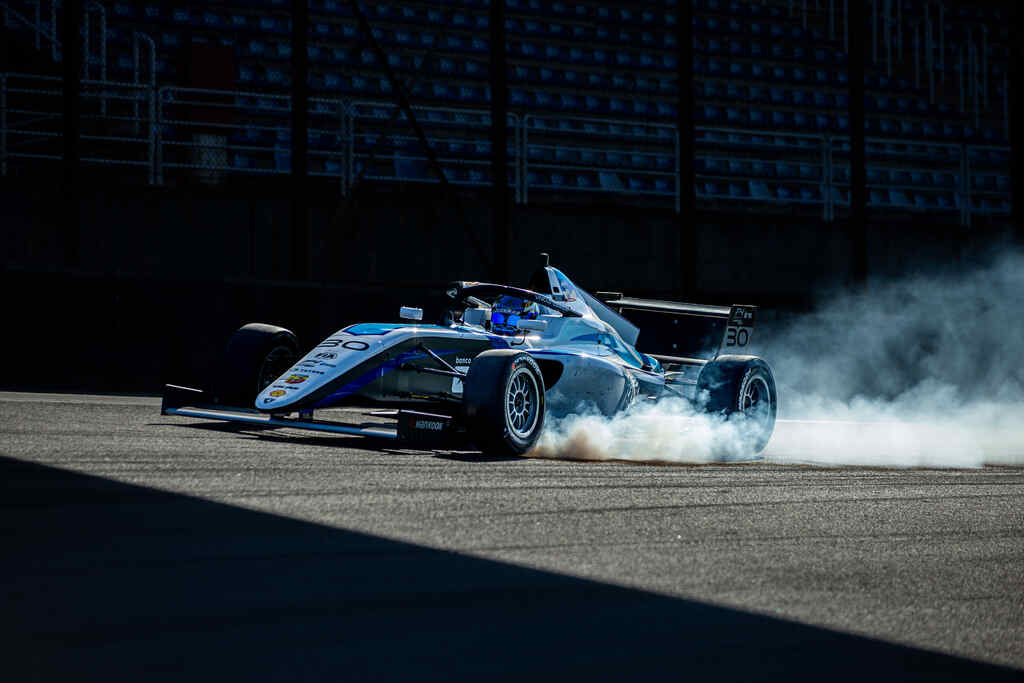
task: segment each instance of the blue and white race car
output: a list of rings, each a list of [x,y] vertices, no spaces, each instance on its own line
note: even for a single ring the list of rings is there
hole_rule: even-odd
[[[360,323],[336,331],[299,358],[299,343],[288,329],[254,323],[237,330],[227,346],[220,386],[211,391],[166,385],[162,413],[432,443],[473,442],[488,456],[516,456],[528,453],[539,438],[547,415],[561,416],[587,410],[611,416],[641,402],[679,396],[703,409],[745,422],[746,448],[752,456],[764,449],[773,431],[778,397],[771,369],[761,358],[740,354],[750,341],[755,319],[754,306],[721,307],[629,298],[617,293],[590,294],[580,288],[544,258],[526,288],[475,282],[453,282],[446,291],[450,303],[441,324],[422,324],[423,309],[401,308],[402,323]],[[346,406],[372,407],[397,420],[397,425],[356,425],[314,418],[315,411]],[[644,325],[645,353],[636,348],[642,332],[635,322]]]

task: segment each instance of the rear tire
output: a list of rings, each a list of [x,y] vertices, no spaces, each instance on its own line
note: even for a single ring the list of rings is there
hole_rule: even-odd
[[[474,358],[464,382],[463,399],[464,415],[469,432],[485,455],[493,457],[512,457],[524,455],[534,446],[543,428],[545,408],[545,389],[542,373],[537,363],[529,354],[519,351],[504,349],[483,352]]]
[[[298,340],[292,332],[283,328],[265,324],[253,323],[244,326],[235,332],[229,340],[219,370],[219,385],[217,393],[220,402],[227,405],[248,408],[252,408],[259,393],[293,365],[298,358]]]
[[[728,417],[742,415],[747,418],[740,427],[743,455],[758,455],[767,445],[773,432],[777,414],[777,393],[774,378],[770,368],[762,359],[751,356],[727,356],[721,356],[705,365],[698,379],[697,388],[698,399],[707,398],[704,407],[707,412]]]

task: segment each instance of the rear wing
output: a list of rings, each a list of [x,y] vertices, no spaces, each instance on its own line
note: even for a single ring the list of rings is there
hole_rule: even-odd
[[[719,306],[634,298],[611,292],[598,292],[598,297],[610,308],[639,326],[640,330],[636,347],[649,355],[672,362],[707,361],[723,354],[743,353],[751,341],[756,320],[756,306],[745,305]]]

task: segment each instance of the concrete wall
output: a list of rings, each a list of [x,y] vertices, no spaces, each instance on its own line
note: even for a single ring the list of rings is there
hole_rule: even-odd
[[[310,280],[290,283],[291,248],[289,202],[261,196],[173,196],[167,191],[95,191],[81,203],[81,262],[71,270],[63,265],[61,202],[43,189],[0,187],[3,282],[15,351],[0,383],[9,386],[57,386],[107,390],[155,390],[163,381],[203,382],[230,332],[248,321],[272,322],[294,329],[307,344],[349,322],[395,319],[399,305],[424,305],[429,320],[441,313],[443,283],[455,279],[489,279],[490,211],[486,204],[466,202],[463,210],[431,193],[398,191],[361,198],[353,205],[327,203],[310,207]],[[796,216],[700,216],[684,266],[680,265],[679,225],[674,213],[621,207],[514,207],[511,225],[513,283],[525,283],[542,250],[584,287],[663,297],[677,296],[686,268],[693,268],[694,299],[717,303],[746,302],[785,308],[806,306],[815,294],[843,287],[849,275],[848,241],[840,226]],[[873,275],[896,275],[961,260],[966,247],[987,242],[981,228],[971,235],[924,220],[872,225],[869,235],[869,267]],[[19,361],[23,359],[60,359],[59,363]]]

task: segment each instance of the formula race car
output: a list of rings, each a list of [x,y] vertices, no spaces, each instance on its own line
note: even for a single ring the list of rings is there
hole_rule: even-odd
[[[161,413],[437,444],[474,443],[486,454],[500,457],[528,454],[540,435],[546,419],[590,410],[611,416],[639,403],[678,396],[697,407],[744,423],[744,449],[752,456],[764,449],[774,429],[777,402],[776,386],[769,366],[756,356],[738,355],[750,342],[757,310],[751,306],[722,307],[638,299],[607,292],[593,295],[579,288],[544,256],[526,288],[475,282],[453,282],[446,290],[449,304],[439,324],[422,324],[423,309],[401,307],[401,323],[359,323],[333,333],[299,358],[299,343],[289,330],[264,324],[248,324],[237,331],[227,345],[219,385],[207,391],[172,385],[165,386]],[[375,415],[394,418],[398,424],[350,424],[313,418],[316,410],[346,406],[376,408]],[[645,353],[636,348],[641,338]]]

